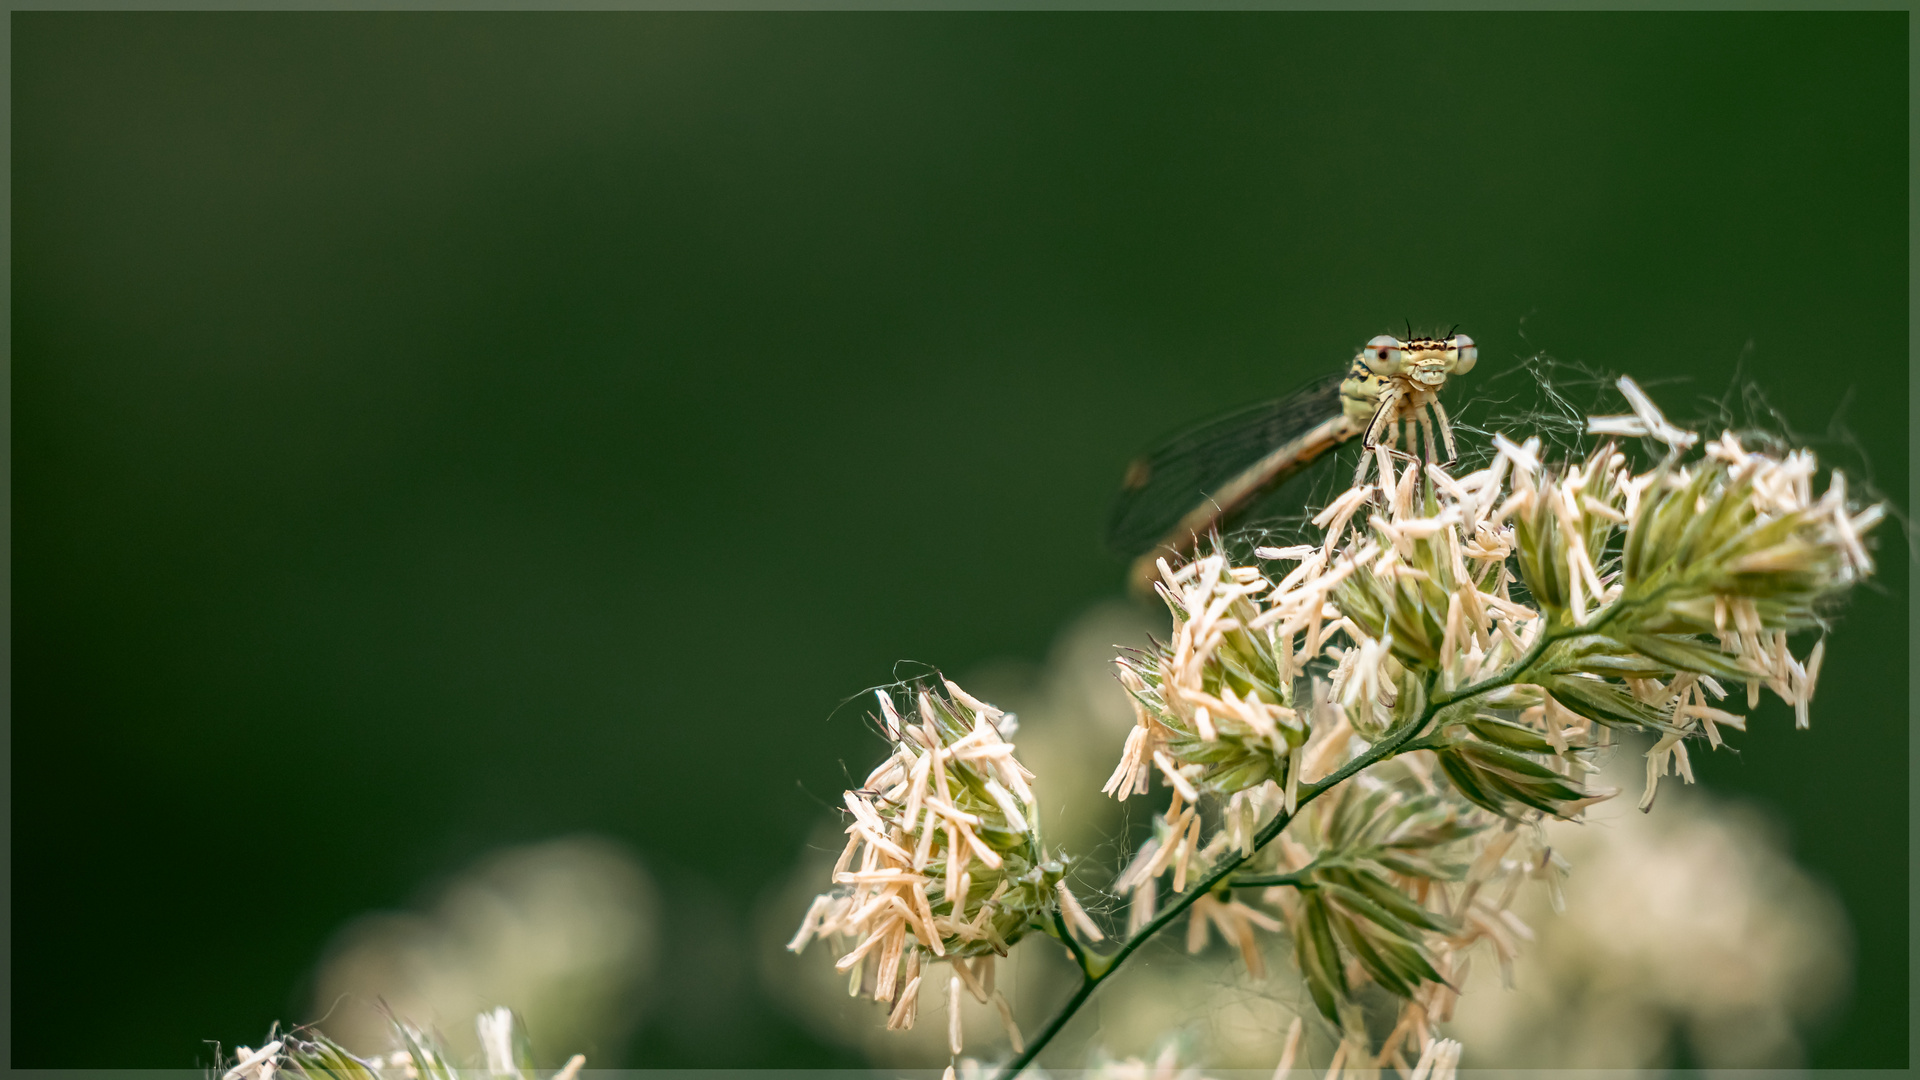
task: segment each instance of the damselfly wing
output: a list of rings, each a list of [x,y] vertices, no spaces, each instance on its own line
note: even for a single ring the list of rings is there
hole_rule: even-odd
[[[1286,396],[1229,413],[1185,431],[1129,465],[1108,522],[1107,543],[1118,554],[1133,557],[1156,551],[1174,535],[1204,534],[1223,516],[1309,465],[1315,458],[1352,437],[1342,409],[1340,391],[1346,373],[1335,373],[1309,383]],[[1233,499],[1231,488],[1251,486],[1239,500]],[[1329,429],[1323,438],[1306,438],[1322,428]]]
[[[1131,577],[1140,586],[1156,577],[1155,559],[1190,553],[1199,540],[1345,442],[1359,437],[1368,451],[1380,445],[1395,456],[1450,465],[1456,457],[1450,422],[1436,395],[1449,377],[1472,369],[1478,349],[1467,335],[1450,335],[1440,338],[1378,336],[1362,347],[1344,371],[1322,377],[1281,398],[1242,409],[1194,427],[1130,464],[1108,521],[1107,540],[1113,550],[1134,560]],[[1396,446],[1404,425],[1407,449]]]

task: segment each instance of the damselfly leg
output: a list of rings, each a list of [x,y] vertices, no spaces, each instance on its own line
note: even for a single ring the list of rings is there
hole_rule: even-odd
[[[1357,466],[1354,482],[1356,486],[1365,483],[1368,470],[1379,453],[1408,462],[1417,467],[1425,463],[1448,469],[1458,461],[1458,453],[1449,417],[1435,395],[1417,390],[1410,392],[1394,384],[1382,392],[1380,405],[1364,431],[1362,442],[1364,452]],[[1406,448],[1401,450],[1397,436],[1404,436]],[[1419,452],[1424,447],[1424,458]]]

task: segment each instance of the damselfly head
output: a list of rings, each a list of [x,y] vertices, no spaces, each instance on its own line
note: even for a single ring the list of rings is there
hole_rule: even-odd
[[[1467,373],[1477,361],[1477,346],[1468,335],[1455,334],[1445,338],[1417,337],[1402,339],[1389,335],[1380,335],[1370,340],[1360,353],[1360,359],[1368,369],[1380,376],[1404,378],[1421,389],[1439,389],[1451,375]]]

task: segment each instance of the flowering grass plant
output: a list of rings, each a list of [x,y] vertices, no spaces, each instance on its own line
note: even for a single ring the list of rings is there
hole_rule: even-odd
[[[261,1048],[236,1047],[231,1056],[232,1064],[220,1076],[220,1080],[426,1080],[462,1080],[462,1074],[441,1042],[406,1019],[389,1014],[395,1050],[388,1054],[360,1056],[316,1030],[302,1029],[269,1039]],[[531,1048],[512,1011],[503,1007],[479,1014],[475,1021],[485,1058],[485,1076],[510,1080],[576,1080],[585,1063],[584,1055],[574,1055],[559,1069],[544,1077],[534,1068]]]
[[[1005,999],[994,987],[994,961],[1038,919],[1074,919],[1083,934],[1100,934],[1063,885],[1064,862],[1047,856],[1040,842],[1038,805],[1026,771],[1003,736],[1014,730],[1008,716],[947,681],[938,689],[919,688],[904,713],[884,690],[878,693],[881,724],[896,748],[858,790],[845,792],[849,840],[832,872],[841,891],[817,897],[788,948],[798,953],[816,935],[855,943],[835,963],[850,975],[850,992],[886,1004],[889,1028],[910,1028],[915,1023],[924,959],[949,962],[949,1039],[953,1053],[960,1053],[960,990],[994,1004],[1016,1049],[1023,1043]]]
[[[1825,650],[1825,614],[1874,568],[1864,541],[1884,509],[1853,504],[1839,472],[1815,495],[1816,461],[1807,450],[1755,449],[1730,432],[1708,442],[1668,421],[1637,385],[1619,380],[1633,412],[1588,422],[1605,441],[1577,460],[1548,460],[1538,439],[1495,438],[1489,466],[1460,476],[1380,449],[1364,473],[1313,519],[1319,543],[1256,550],[1252,565],[1235,565],[1222,550],[1160,569],[1156,588],[1174,623],[1165,643],[1116,657],[1116,674],[1137,715],[1104,792],[1119,800],[1166,791],[1167,806],[1108,890],[1126,909],[1125,926],[1102,927],[1067,888],[1068,858],[1043,846],[1034,777],[1016,759],[1008,717],[949,682],[880,694],[877,721],[892,749],[860,789],[846,793],[848,844],[789,947],[827,939],[853,993],[881,1003],[889,1028],[913,1025],[922,982],[947,965],[950,1052],[959,1056],[961,991],[998,1006],[1012,1051],[1000,1074],[1015,1077],[1136,950],[1183,916],[1192,952],[1217,933],[1236,948],[1251,976],[1265,977],[1264,939],[1284,939],[1317,1013],[1339,1039],[1329,1070],[1393,1067],[1409,1078],[1452,1073],[1461,1048],[1441,1035],[1473,957],[1487,953],[1505,972],[1531,931],[1508,907],[1526,881],[1557,891],[1566,867],[1543,842],[1544,819],[1573,820],[1617,791],[1589,784],[1597,755],[1624,737],[1648,741],[1643,811],[1670,772],[1692,782],[1691,750],[1719,747],[1767,690],[1789,703],[1804,728]],[[1049,1024],[1024,1039],[993,982],[993,960],[1033,931],[1058,940],[1080,971],[1080,983]],[[1654,460],[1637,467],[1619,439],[1654,446]],[[1814,636],[1803,653],[1789,645],[1795,634]]]

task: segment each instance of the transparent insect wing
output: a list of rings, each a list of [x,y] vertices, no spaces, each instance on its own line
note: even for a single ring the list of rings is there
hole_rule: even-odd
[[[1453,370],[1453,374],[1463,374],[1469,372],[1477,361],[1478,346],[1468,335],[1460,334],[1450,339],[1450,344],[1457,354]]]
[[[1111,511],[1107,532],[1109,547],[1130,558],[1149,551],[1166,540],[1171,531],[1200,505],[1213,505],[1224,515],[1230,508],[1218,504],[1220,493],[1270,457],[1273,451],[1341,414],[1340,391],[1345,372],[1335,372],[1302,387],[1286,397],[1238,410],[1189,429],[1131,464]],[[1272,477],[1277,482],[1293,467],[1271,462],[1275,470]]]
[[[1376,374],[1384,376],[1400,374],[1404,361],[1404,346],[1400,340],[1390,335],[1380,335],[1370,340],[1362,349],[1361,358],[1365,365]]]

